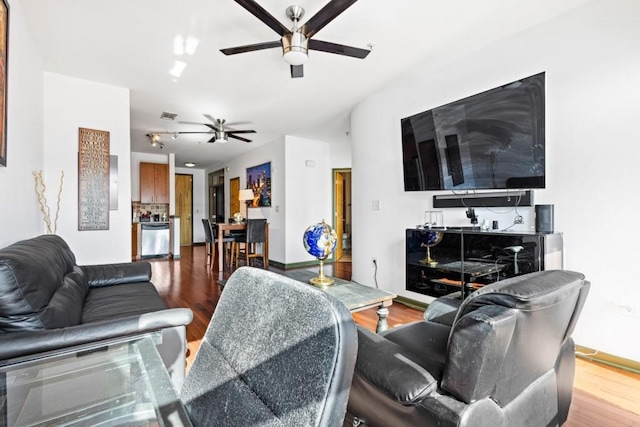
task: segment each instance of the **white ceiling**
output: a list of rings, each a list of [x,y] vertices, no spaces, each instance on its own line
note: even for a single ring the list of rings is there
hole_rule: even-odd
[[[366,48],[372,44],[373,50],[365,60],[312,51],[304,68],[305,78],[291,80],[288,65],[282,60],[280,48],[229,56],[222,55],[219,49],[280,39],[276,33],[232,0],[20,0],[32,33],[44,56],[46,70],[93,81],[129,88],[131,92],[131,151],[155,153],[176,152],[176,165],[192,160],[202,167],[224,161],[285,134],[325,139],[348,131],[350,111],[361,99],[391,83],[413,67],[429,68],[487,45],[587,2],[583,0],[547,0],[525,1],[503,0],[360,0],[315,35],[314,39]],[[144,134],[207,129],[203,126],[185,124],[180,122],[207,123],[203,114],[236,122],[250,122],[235,128],[254,128],[258,133],[246,135],[253,143],[231,140],[226,144],[206,144],[211,135],[181,135],[175,140],[163,134],[164,149],[152,148]],[[258,0],[259,4],[289,28],[285,12],[293,0]],[[198,39],[197,49],[193,55],[174,53],[174,41],[178,36]],[[326,4],[328,0],[298,0],[306,10],[304,22]],[[174,78],[169,72],[177,59],[187,64],[180,78]],[[163,111],[178,113],[175,122],[159,119]]]

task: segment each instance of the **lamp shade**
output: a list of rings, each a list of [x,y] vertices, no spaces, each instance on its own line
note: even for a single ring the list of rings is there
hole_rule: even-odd
[[[252,200],[254,197],[254,195],[253,190],[249,189],[239,190],[239,200],[242,201]]]

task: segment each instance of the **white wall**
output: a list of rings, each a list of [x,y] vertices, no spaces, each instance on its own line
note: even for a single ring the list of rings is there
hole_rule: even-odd
[[[44,233],[45,227],[37,204],[32,171],[43,170],[43,87],[42,76],[43,66],[42,59],[27,27],[19,0],[11,0],[10,20],[7,102],[7,166],[0,169],[0,248],[16,241]]]
[[[286,264],[315,261],[314,257],[307,253],[302,242],[302,238],[305,231],[310,225],[318,223],[324,219],[327,224],[333,225],[332,176],[330,159],[331,149],[331,143],[291,136],[287,136],[285,142],[286,168],[285,172],[286,216]]]
[[[639,279],[632,272],[640,257],[638,235],[633,225],[637,217],[636,188],[640,178],[640,169],[636,165],[640,152],[637,123],[640,113],[640,58],[638,53],[640,2],[632,0],[593,1],[577,10],[471,55],[434,69],[426,65],[415,73],[422,76],[397,80],[402,84],[383,92],[373,95],[356,107],[352,115],[354,214],[353,245],[353,280],[372,285],[371,257],[378,257],[378,281],[381,287],[413,299],[427,301],[427,297],[405,290],[404,229],[423,222],[424,211],[431,207],[431,192],[405,194],[403,190],[400,119],[541,71],[546,71],[546,103],[547,187],[534,193],[536,204],[555,204],[555,229],[564,233],[565,268],[582,272],[592,283],[591,291],[573,339],[579,344],[636,361],[640,360],[640,341],[636,340],[640,319],[622,315],[621,303],[640,305]],[[469,224],[462,209],[449,209],[444,212],[446,224]],[[381,211],[371,211],[371,200],[381,200]],[[530,228],[532,215],[529,208],[526,213],[524,229]],[[496,215],[484,209],[478,214],[493,219]],[[500,221],[508,221],[515,213],[508,213]],[[373,140],[382,141],[371,150]]]
[[[332,166],[332,151],[333,143],[287,135],[252,151],[225,164],[217,165],[206,173],[225,168],[225,217],[230,217],[229,206],[229,180],[239,176],[241,189],[246,187],[246,168],[271,161],[272,187],[272,208],[250,208],[248,214],[249,218],[266,218],[269,223],[269,259],[284,264],[314,261],[304,249],[301,236],[309,225],[319,222],[324,218],[327,223],[332,224],[332,167],[350,167],[350,156],[336,155],[333,161],[340,166]],[[316,162],[313,167],[306,166],[306,159]],[[348,139],[341,142],[342,146],[349,145]]]
[[[131,208],[129,96],[129,89],[100,84],[52,73],[44,72],[44,167],[47,186],[47,198],[50,206],[55,205],[59,184],[60,170],[65,172],[57,234],[66,240],[76,256],[78,264],[91,264],[131,261]],[[78,131],[79,127],[110,131],[110,154],[118,156],[118,210],[110,210],[109,230],[78,231]]]
[[[253,219],[258,218],[266,218],[269,224],[269,259],[279,262],[285,262],[285,190],[284,181],[285,159],[285,139],[281,138],[262,146],[242,156],[235,158],[224,164],[218,165],[211,169],[206,171],[206,175],[211,172],[224,168],[225,172],[225,181],[224,185],[225,197],[225,218],[229,218],[233,213],[229,211],[230,201],[230,193],[229,180],[240,177],[240,189],[246,188],[246,168],[262,164],[271,161],[272,197],[272,207],[252,208],[248,209],[248,217]]]

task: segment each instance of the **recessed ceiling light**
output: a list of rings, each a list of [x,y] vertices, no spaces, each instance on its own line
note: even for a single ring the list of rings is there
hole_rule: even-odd
[[[191,168],[196,166],[196,163],[192,162],[186,162],[185,161],[184,166]]]

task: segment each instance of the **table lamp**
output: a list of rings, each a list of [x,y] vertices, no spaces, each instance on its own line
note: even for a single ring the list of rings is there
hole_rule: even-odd
[[[240,209],[240,213],[243,217],[244,218],[248,218],[247,201],[251,200],[252,201],[254,197],[254,194],[252,189],[245,189],[239,191],[239,199],[241,203]],[[244,208],[241,206],[244,205]],[[243,212],[244,209],[244,214]]]

